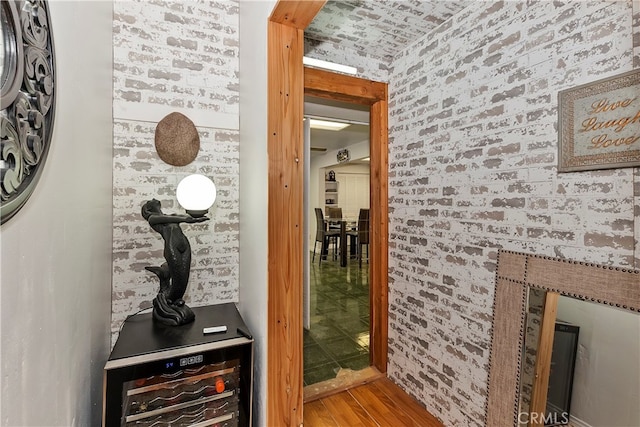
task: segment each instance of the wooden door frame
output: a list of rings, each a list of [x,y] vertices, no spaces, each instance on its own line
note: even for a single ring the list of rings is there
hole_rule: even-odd
[[[304,67],[304,93],[311,96],[369,106],[370,110],[370,244],[369,252],[370,284],[370,298],[371,364],[381,372],[386,372],[387,352],[388,276],[388,171],[387,84],[317,69]]]
[[[560,294],[556,292],[547,291],[543,308],[543,312],[538,340],[531,398],[529,410],[529,414],[546,414],[549,380],[551,368],[552,354],[557,316],[558,302]],[[529,427],[544,427],[544,422],[543,417],[539,417],[535,418],[531,417],[529,423]]]
[[[266,399],[267,414],[266,426],[301,426],[303,421],[303,336],[302,305],[304,217],[303,206],[304,183],[303,176],[304,153],[303,146],[303,134],[304,94],[370,106],[371,214],[370,219],[370,296],[371,364],[382,372],[386,372],[387,357],[388,269],[388,126],[387,84],[303,67],[302,60],[304,53],[304,30],[326,1],[297,1],[279,0],[269,18],[267,39],[268,103],[268,209],[267,358],[267,395],[260,398]]]

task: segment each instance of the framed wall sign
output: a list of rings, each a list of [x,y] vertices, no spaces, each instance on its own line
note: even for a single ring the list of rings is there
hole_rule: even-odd
[[[558,172],[566,172],[640,166],[640,69],[558,92],[559,117]]]

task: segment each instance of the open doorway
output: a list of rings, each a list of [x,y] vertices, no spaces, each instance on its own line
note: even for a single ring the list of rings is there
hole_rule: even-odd
[[[309,121],[308,179],[305,188],[306,247],[305,286],[303,306],[304,342],[304,376],[305,396],[335,386],[335,378],[341,383],[370,366],[370,314],[369,259],[370,160],[369,106],[310,97],[306,97],[304,107],[305,118]]]
[[[302,424],[303,388],[303,339],[302,293],[304,254],[302,247],[305,240],[303,201],[304,192],[303,165],[299,158],[303,153],[304,94],[322,98],[347,101],[370,106],[371,175],[370,248],[370,347],[371,365],[381,373],[386,373],[388,341],[388,128],[388,84],[306,68],[302,65],[303,49],[303,30],[325,2],[278,2],[268,24],[268,128],[267,149],[269,177],[268,181],[267,240],[268,254],[266,375],[267,425],[298,425]]]

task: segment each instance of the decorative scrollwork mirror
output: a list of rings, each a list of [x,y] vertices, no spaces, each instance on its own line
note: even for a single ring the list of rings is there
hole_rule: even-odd
[[[9,219],[23,206],[33,191],[41,174],[49,149],[54,117],[55,93],[54,89],[55,61],[48,6],[44,0],[29,0],[25,1],[3,0],[1,4],[2,10],[1,26],[2,46],[0,50],[0,65],[1,69],[0,88],[1,111],[0,116],[0,200],[1,222],[5,223]]]

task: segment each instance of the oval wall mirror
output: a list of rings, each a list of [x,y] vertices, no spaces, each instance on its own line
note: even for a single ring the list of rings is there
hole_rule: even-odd
[[[33,191],[41,174],[44,163],[49,150],[54,117],[54,92],[55,62],[48,7],[46,2],[42,0],[17,1],[8,0],[2,2],[1,28],[2,46],[0,50],[0,97],[1,101],[0,126],[0,200],[1,222],[5,223],[9,219],[23,206]]]

